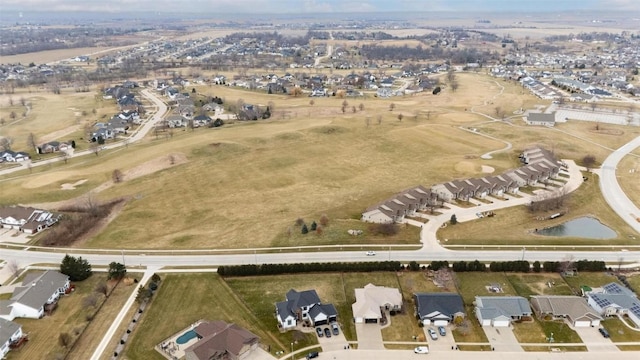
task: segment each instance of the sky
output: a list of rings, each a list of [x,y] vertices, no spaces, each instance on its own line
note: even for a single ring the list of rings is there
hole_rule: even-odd
[[[284,14],[288,13],[297,14],[363,12],[391,12],[395,11],[412,12],[454,11],[461,12],[544,12],[585,10],[606,11],[614,10],[627,11],[640,11],[640,0],[0,0],[0,13],[8,11],[21,11],[25,13],[31,11],[80,11],[117,12],[184,12],[207,13],[243,13],[266,14],[271,13]]]

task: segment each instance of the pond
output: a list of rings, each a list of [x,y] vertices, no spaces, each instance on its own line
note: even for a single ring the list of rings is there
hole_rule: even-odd
[[[615,231],[601,223],[599,220],[591,217],[581,217],[569,221],[562,224],[544,229],[538,230],[537,234],[546,236],[563,237],[575,237],[593,239],[606,239],[615,238],[617,235]]]

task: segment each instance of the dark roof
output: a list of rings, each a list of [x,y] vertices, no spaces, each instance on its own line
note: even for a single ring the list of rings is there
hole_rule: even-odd
[[[197,359],[208,360],[219,356],[226,353],[232,354],[236,359],[246,345],[250,346],[258,342],[259,338],[252,333],[234,324],[229,324],[223,321],[204,321],[194,329],[200,340],[186,349],[184,353],[192,352]]]
[[[460,295],[456,293],[418,293],[414,295],[417,312],[420,318],[422,318],[431,313],[438,312],[451,317],[457,313],[464,313],[464,307],[462,299]]]
[[[321,305],[316,305],[312,307],[309,311],[309,316],[310,314],[311,318],[315,318],[318,314],[322,313],[326,315],[328,317],[337,316],[338,313],[333,304],[319,304]]]
[[[0,318],[0,345],[6,344],[21,327],[19,324]]]
[[[318,304],[321,302],[317,293],[315,290],[307,290],[299,292],[293,289],[292,289],[287,292],[286,297],[287,300],[291,301],[292,308],[293,310],[301,308],[305,306],[308,306],[312,304]]]

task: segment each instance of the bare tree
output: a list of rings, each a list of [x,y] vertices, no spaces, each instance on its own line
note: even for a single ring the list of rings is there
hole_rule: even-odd
[[[82,303],[85,308],[92,307],[96,308],[94,307],[97,305],[98,301],[98,300],[97,296],[93,293],[92,293],[85,297],[84,296]]]
[[[365,119],[365,123],[366,127],[369,127],[370,125],[371,120],[370,116],[366,116]]]
[[[590,172],[596,162],[596,159],[594,155],[590,154],[586,155],[585,155],[582,160],[582,163],[589,172]]]
[[[102,283],[98,283],[95,288],[94,291],[97,293],[102,294],[106,296],[108,295],[108,288],[106,284]]]
[[[61,151],[59,157],[63,160],[65,164],[67,164],[69,157],[69,153],[65,151]]]
[[[58,341],[61,346],[67,348],[70,344],[71,346],[72,339],[71,335],[68,333],[64,332],[59,334]]]
[[[176,159],[174,155],[172,154],[171,153],[168,157],[168,158],[170,165],[174,165],[176,163]]]
[[[378,125],[381,125],[382,121],[382,115],[378,115],[377,117],[377,121]]]
[[[597,104],[595,102],[591,102],[590,105],[592,111],[595,111],[596,107],[597,109]]]
[[[390,103],[389,106],[389,111],[393,111],[395,107],[395,104],[394,103]]]
[[[426,116],[427,120],[430,120],[431,115],[431,111],[429,109],[426,113]]]
[[[17,116],[17,115],[15,111],[11,111],[9,116],[11,120],[15,120]]]
[[[34,133],[29,133],[29,134],[27,138],[27,146],[37,151],[37,142]]]
[[[362,103],[360,103],[359,106],[359,110],[362,111],[365,109],[365,105]]]
[[[269,107],[269,112],[273,114],[274,113],[276,108],[276,104],[272,101],[270,101],[267,103],[268,109]]]
[[[401,113],[397,115],[398,120],[401,121],[402,121],[403,117],[404,117],[402,113]]]
[[[452,80],[449,85],[452,91],[453,92],[454,92],[459,88],[459,84],[457,80]]]
[[[26,101],[24,97],[20,97],[20,102],[21,106],[25,106],[26,102]]]
[[[118,169],[114,169],[112,175],[112,179],[114,183],[118,183],[122,182],[123,178],[123,173]]]
[[[10,260],[7,265],[8,268],[10,272],[13,277],[17,277],[19,275],[20,269],[19,263],[14,259],[15,260]]]
[[[89,148],[90,152],[94,153],[97,157],[99,155],[100,149],[100,143],[99,145],[97,141],[91,143]]]
[[[12,97],[10,96],[8,100],[9,104],[9,106],[13,106],[14,105],[14,101]]]
[[[13,142],[13,138],[11,137],[4,137],[0,138],[0,148],[6,151],[11,150]]]
[[[315,102],[312,98],[309,102],[309,105],[312,106],[316,103]]]

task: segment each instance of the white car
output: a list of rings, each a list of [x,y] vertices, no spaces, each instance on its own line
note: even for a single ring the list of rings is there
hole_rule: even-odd
[[[431,339],[433,340],[437,340],[438,338],[438,336],[435,330],[430,328],[429,330],[428,328],[428,333]]]
[[[429,352],[429,348],[425,346],[419,346],[414,349],[414,353],[419,354],[428,354]]]
[[[367,251],[366,254],[368,256],[375,256],[376,254],[376,252],[374,251]]]

